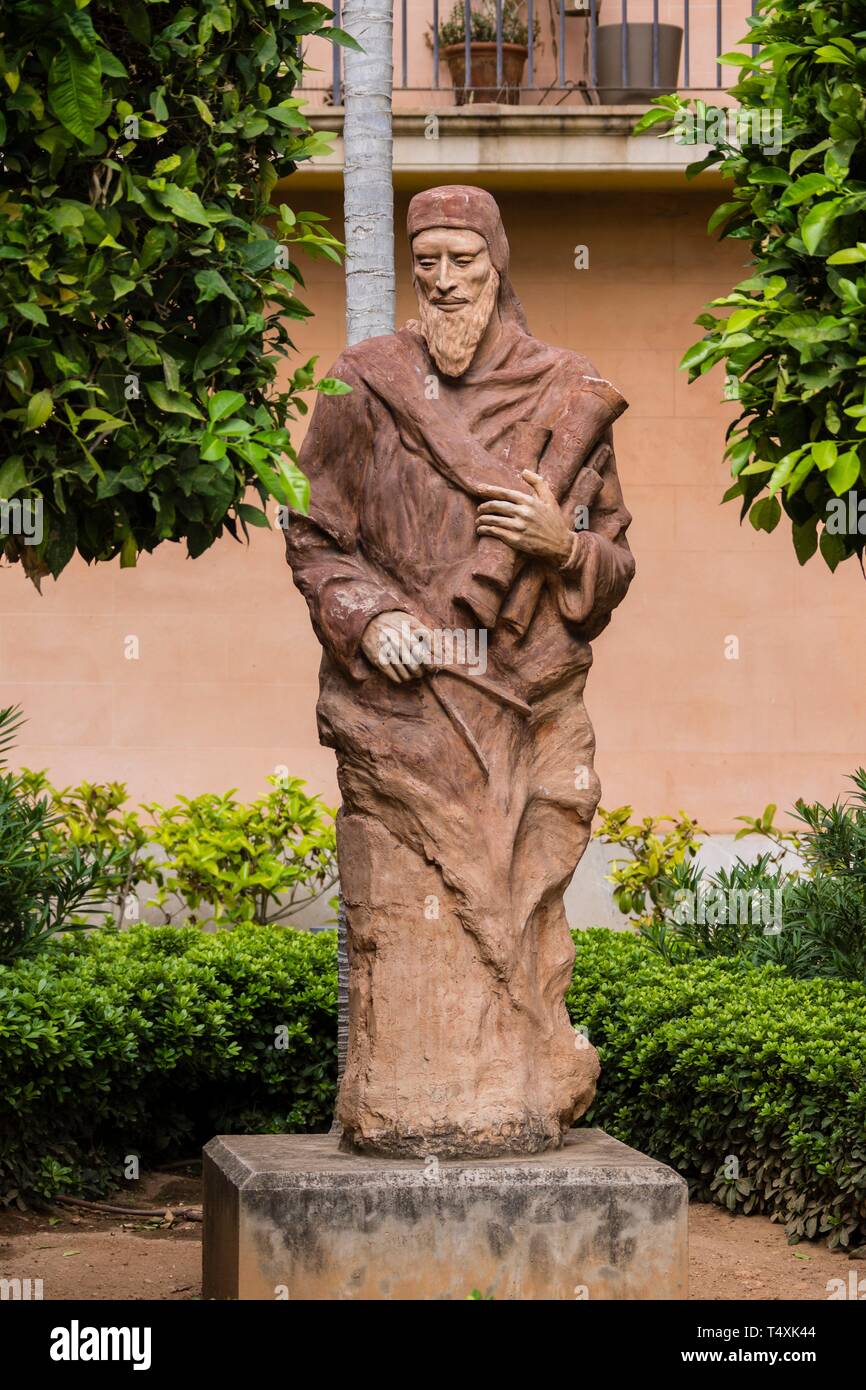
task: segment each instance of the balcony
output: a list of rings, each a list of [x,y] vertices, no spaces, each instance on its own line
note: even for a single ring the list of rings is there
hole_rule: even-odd
[[[636,120],[656,93],[678,90],[717,104],[727,104],[722,82],[734,80],[734,70],[720,67],[716,56],[733,48],[746,32],[751,0],[510,0],[395,0],[393,112],[395,183],[412,188],[444,175],[530,186],[621,185],[655,187],[680,183],[683,168],[697,157],[694,146],[630,136]],[[343,110],[343,50],[314,38],[304,47],[308,69],[302,89],[314,127],[341,133]],[[314,160],[300,177],[331,187],[339,183],[342,155],[339,138],[331,156]],[[333,0],[336,23],[341,19],[341,0]],[[718,177],[711,173],[701,177],[704,184]]]

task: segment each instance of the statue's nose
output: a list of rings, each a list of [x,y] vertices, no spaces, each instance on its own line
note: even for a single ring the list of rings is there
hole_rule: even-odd
[[[452,274],[450,268],[447,258],[443,256],[440,260],[437,272],[436,287],[440,292],[444,292],[453,288],[455,282]]]

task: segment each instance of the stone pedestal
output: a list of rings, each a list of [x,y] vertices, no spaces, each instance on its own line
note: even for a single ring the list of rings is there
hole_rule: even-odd
[[[204,1148],[203,1297],[210,1299],[364,1299],[387,1300],[465,1299],[474,1289],[498,1299],[684,1299],[687,1295],[687,1186],[674,1171],[594,1129],[571,1130],[562,1149],[540,1154],[466,1160],[399,1160],[341,1152],[337,1135],[219,1136]]]

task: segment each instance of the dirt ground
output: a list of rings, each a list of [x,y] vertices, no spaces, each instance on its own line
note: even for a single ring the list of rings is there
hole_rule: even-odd
[[[200,1297],[201,1223],[174,1217],[169,1225],[158,1218],[101,1214],[59,1205],[42,1212],[6,1210],[0,1214],[0,1278],[42,1278],[44,1300],[96,1300],[109,1298],[135,1300],[193,1300]],[[690,1300],[827,1300],[829,1280],[842,1279],[847,1287],[851,1271],[866,1282],[866,1258],[851,1259],[817,1242],[788,1246],[782,1227],[761,1216],[732,1215],[721,1207],[693,1204],[690,1208]],[[200,1206],[201,1192],[195,1164],[175,1174],[151,1173],[111,1201],[146,1208]]]

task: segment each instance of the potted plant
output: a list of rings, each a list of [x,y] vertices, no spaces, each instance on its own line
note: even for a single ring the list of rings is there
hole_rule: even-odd
[[[445,56],[455,93],[456,104],[460,105],[475,101],[497,101],[519,105],[521,84],[528,52],[528,28],[524,13],[524,0],[502,0],[502,80],[497,82],[497,13],[496,0],[480,0],[480,5],[471,11],[470,40],[470,71],[468,81],[466,73],[465,8],[463,0],[456,0],[449,17],[439,27],[438,35],[439,51]]]

